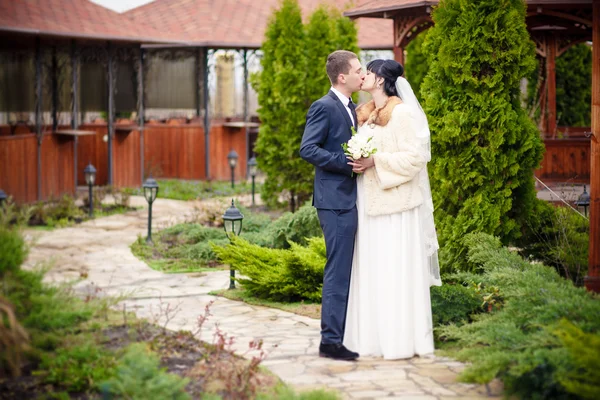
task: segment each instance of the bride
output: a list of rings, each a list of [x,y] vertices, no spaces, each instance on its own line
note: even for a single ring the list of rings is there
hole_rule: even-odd
[[[433,285],[441,285],[437,256],[438,244],[433,219],[433,206],[426,165],[430,158],[430,134],[426,117],[406,79],[401,77],[404,71],[402,65],[392,60],[373,60],[367,66],[367,73],[361,89],[371,94],[372,100],[356,109],[359,126],[357,135],[372,136],[377,151],[372,157],[349,161],[353,171],[360,174],[357,181],[358,230],[356,235],[344,340],[344,345],[357,351],[362,355],[382,356],[386,359],[400,359],[434,352],[433,330],[429,287]]]

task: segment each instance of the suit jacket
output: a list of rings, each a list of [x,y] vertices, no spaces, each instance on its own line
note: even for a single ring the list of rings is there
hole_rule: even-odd
[[[352,121],[345,107],[339,99],[333,92],[329,91],[327,95],[316,101],[311,105],[306,118],[306,124],[300,148],[300,156],[307,161],[315,166],[315,177],[314,182],[313,205],[319,209],[331,209],[348,210],[353,208],[356,203],[356,181],[341,145],[351,139]]]

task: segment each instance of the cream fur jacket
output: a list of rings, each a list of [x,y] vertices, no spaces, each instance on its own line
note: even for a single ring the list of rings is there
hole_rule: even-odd
[[[390,97],[385,106],[380,109],[376,109],[373,100],[356,108],[359,126],[358,135],[373,136],[372,142],[377,150],[374,155],[375,167],[367,169],[364,173],[364,181],[367,214],[372,216],[397,213],[412,209],[422,204],[423,200],[419,184],[418,174],[421,169],[425,167],[426,161],[420,150],[409,109],[398,97]]]

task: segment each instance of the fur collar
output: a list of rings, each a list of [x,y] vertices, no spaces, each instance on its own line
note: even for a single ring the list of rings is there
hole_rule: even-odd
[[[402,104],[402,100],[395,96],[391,96],[383,107],[379,109],[376,108],[373,100],[370,101],[359,106],[356,110],[358,121],[358,125],[360,126],[367,122],[382,126],[386,126],[391,118],[394,107],[399,104]]]

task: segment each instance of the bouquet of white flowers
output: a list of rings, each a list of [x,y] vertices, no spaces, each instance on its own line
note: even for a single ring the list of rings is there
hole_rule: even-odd
[[[362,158],[366,158],[376,153],[377,150],[370,141],[374,138],[372,137],[358,136],[356,130],[352,126],[352,137],[348,142],[341,145],[343,149],[345,154],[355,160]]]

